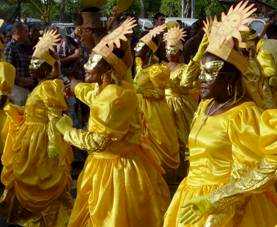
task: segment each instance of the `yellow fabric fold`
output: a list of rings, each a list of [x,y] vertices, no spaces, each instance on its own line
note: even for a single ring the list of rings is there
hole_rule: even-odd
[[[88,84],[81,84],[76,87],[75,92],[78,98],[88,104],[91,109],[88,131],[74,129],[72,128],[66,132],[64,136],[65,140],[81,148],[86,149],[89,154],[82,172],[78,179],[77,190],[77,196],[68,227],[75,227],[83,226],[92,227],[129,226],[138,227],[142,226],[157,227],[162,225],[163,215],[168,204],[169,194],[168,189],[160,173],[157,169],[155,161],[143,148],[140,144],[140,130],[137,123],[137,97],[135,91],[131,85],[123,81],[121,86],[115,85],[110,85],[103,87],[99,93],[91,99],[94,88]]]
[[[12,206],[13,201],[9,195],[15,195],[21,206],[12,208],[16,210],[25,209],[31,213],[30,219],[24,221],[34,222],[33,218],[42,215],[46,215],[47,213],[56,214],[60,212],[61,207],[66,210],[67,218],[71,208],[66,206],[67,201],[61,199],[69,188],[71,182],[70,169],[71,171],[72,152],[71,147],[64,142],[58,139],[59,136],[55,128],[51,123],[56,117],[61,116],[62,110],[66,109],[66,104],[63,95],[63,84],[61,80],[54,80],[52,81],[45,81],[40,83],[29,96],[24,111],[24,115],[19,109],[13,108],[7,108],[8,115],[13,116],[13,125],[10,127],[2,159],[4,167],[1,177],[3,183],[5,187],[5,192],[0,200],[5,203]],[[59,140],[59,156],[50,158],[48,153],[50,145],[57,145],[56,140]],[[61,223],[57,223],[55,219],[48,223],[44,223],[46,226],[61,227],[66,225]],[[49,206],[58,201],[59,206],[55,205],[56,209],[48,210]],[[17,214],[18,223],[22,224],[22,217]],[[37,226],[43,225],[43,218],[41,218],[41,223]],[[62,222],[66,219],[65,215]],[[53,218],[57,218],[54,214]]]
[[[212,116],[207,116],[205,111],[212,100],[207,100],[200,103],[194,118],[189,138],[190,162],[190,168],[188,177],[180,185],[166,213],[164,227],[203,227],[208,220],[208,216],[203,217],[200,221],[192,225],[183,225],[179,223],[178,218],[180,213],[181,207],[197,196],[208,195],[218,190],[223,186],[240,179],[258,166],[263,156],[263,152],[259,149],[260,123],[261,112],[253,102],[245,102],[228,110],[223,113]],[[277,211],[276,207],[265,193],[253,195],[248,201],[241,199],[241,202],[235,211],[234,216],[223,226],[255,227],[262,226],[264,227],[276,225],[275,215]]]
[[[137,58],[136,60],[137,64],[137,73],[134,81],[136,89],[138,93],[139,107],[142,117],[142,128],[144,136],[148,138],[151,142],[152,150],[154,154],[160,161],[161,166],[166,169],[170,168],[175,170],[179,164],[179,148],[178,137],[176,128],[173,117],[165,98],[165,89],[170,77],[170,70],[164,65],[160,65],[156,64],[145,68],[141,68],[141,59]]]

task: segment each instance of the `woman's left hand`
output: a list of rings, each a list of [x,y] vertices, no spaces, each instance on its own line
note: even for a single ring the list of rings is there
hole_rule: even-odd
[[[212,207],[212,205],[209,199],[209,197],[205,196],[199,196],[192,200],[184,206],[183,206],[181,211],[179,215],[179,222],[183,224],[193,224],[199,221],[204,215],[209,213],[211,211]]]

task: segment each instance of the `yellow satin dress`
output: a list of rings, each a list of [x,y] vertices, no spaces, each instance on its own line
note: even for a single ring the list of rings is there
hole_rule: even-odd
[[[63,96],[63,82],[60,80],[48,80],[40,83],[29,96],[24,111],[24,116],[20,117],[20,113],[11,113],[7,108],[7,112],[14,116],[14,127],[11,127],[7,136],[7,140],[3,154],[2,160],[4,168],[1,176],[1,180],[5,187],[5,191],[1,198],[1,203],[9,207],[11,211],[9,218],[11,222],[19,224],[23,226],[44,226],[63,227],[67,226],[72,203],[71,198],[68,192],[71,182],[70,169],[71,171],[72,152],[71,147],[65,143],[55,127],[56,121],[61,117],[62,113],[67,107],[66,103]],[[52,149],[58,152],[58,156],[49,158],[49,153]]]
[[[271,89],[273,100],[273,108],[277,108],[277,40],[273,39],[269,39],[265,40],[266,39],[261,39],[258,43],[256,48],[257,54],[256,58],[258,61],[261,67],[263,76],[265,77],[268,84]]]
[[[192,199],[198,196],[210,194],[222,186],[235,180],[245,175],[259,164],[263,156],[262,152],[259,148],[259,127],[260,111],[253,102],[245,102],[220,114],[212,116],[207,116],[205,112],[211,100],[201,102],[192,124],[191,132],[189,136],[190,162],[190,168],[188,177],[181,183],[166,213],[165,218],[164,227],[203,227],[207,220],[207,216],[205,216],[199,221],[192,225],[184,225],[179,223],[178,218],[182,207]],[[264,192],[253,196],[236,211],[239,211],[235,218],[230,220],[224,227],[228,226],[251,227],[270,227],[276,225],[276,218],[277,208]]]
[[[137,73],[134,82],[138,94],[139,108],[141,112],[143,133],[151,142],[152,149],[158,160],[160,160],[160,164],[165,170],[170,169],[177,169],[179,165],[179,147],[177,131],[172,113],[166,101],[165,94],[165,89],[169,81],[170,75],[169,69],[164,65],[155,64],[145,68],[142,67],[142,62],[140,58],[136,58],[136,69]]]
[[[65,140],[82,149],[87,150],[89,154],[82,172],[79,177],[77,184],[77,196],[72,213],[70,218],[69,227],[78,227],[82,226],[91,227],[139,227],[143,226],[152,227],[158,227],[162,226],[163,216],[169,203],[169,192],[167,186],[162,177],[158,165],[147,150],[140,145],[141,132],[137,117],[137,97],[132,85],[126,82],[122,82],[121,86],[115,85],[108,85],[104,87],[93,84],[82,83],[77,85],[75,89],[75,96],[91,108],[88,131],[79,130],[72,128],[64,133]]]
[[[170,78],[165,91],[166,99],[171,111],[172,115],[174,118],[175,125],[177,129],[178,136],[180,147],[180,149],[185,157],[185,151],[187,146],[187,140],[189,135],[190,129],[190,125],[193,118],[194,113],[197,108],[197,104],[195,100],[191,96],[189,88],[180,86],[181,81],[183,76],[187,76],[185,74],[187,66],[186,64],[180,64],[176,70],[170,73]]]
[[[0,154],[2,154],[4,148],[5,138],[6,140],[6,135],[7,133],[5,127],[6,129],[5,125],[6,119],[6,115],[4,110],[0,109]]]

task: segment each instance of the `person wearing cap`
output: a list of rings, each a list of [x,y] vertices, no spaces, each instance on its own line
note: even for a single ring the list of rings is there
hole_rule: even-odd
[[[30,61],[32,54],[32,48],[28,42],[28,29],[26,25],[20,22],[16,22],[13,26],[11,33],[12,33],[12,40],[6,44],[4,51],[4,60],[12,64],[16,68],[16,72],[15,85],[11,97],[13,103],[23,106],[25,104],[27,97],[30,92],[36,85],[34,81],[29,74],[29,69],[28,69]]]
[[[47,31],[37,44],[30,65],[30,75],[40,83],[38,85],[28,97],[24,110],[24,119],[18,126],[17,130],[13,132],[13,142],[9,144],[7,140],[2,159],[4,168],[0,178],[5,188],[5,190],[1,198],[1,213],[6,211],[5,215],[10,223],[19,224],[25,226],[42,226],[65,227],[67,226],[72,204],[69,188],[71,184],[71,171],[72,152],[71,147],[65,142],[55,126],[58,119],[67,108],[63,93],[64,87],[63,80],[56,79],[59,75],[59,65],[58,60],[53,53],[54,47],[59,42],[59,36],[53,31]]]
[[[245,84],[243,78],[249,71],[249,57],[245,55],[238,49],[236,41],[241,40],[240,31],[248,29],[247,24],[255,10],[254,5],[248,5],[248,2],[241,1],[236,7],[232,6],[227,14],[223,14],[221,21],[214,20],[211,24],[210,31],[208,35],[209,43],[205,54],[201,61],[201,73],[199,77],[201,88],[201,101],[192,123],[188,144],[190,155],[189,159],[190,165],[188,177],[182,181],[173,198],[165,216],[164,227],[171,227],[233,226],[244,227],[274,227],[277,222],[277,210],[274,198],[276,194],[274,186],[274,173],[276,175],[276,150],[269,140],[262,140],[261,136],[268,135],[270,139],[276,138],[276,130],[263,128],[261,121],[261,110],[245,91]],[[250,196],[232,196],[237,193],[247,195],[248,190],[257,187],[266,182],[262,190]]]
[[[165,89],[169,81],[170,75],[170,69],[164,64],[154,64],[150,61],[155,57],[150,56],[158,50],[158,45],[156,43],[156,37],[164,31],[166,26],[162,25],[155,28],[143,37],[139,41],[135,49],[136,53],[136,75],[134,79],[134,84],[138,94],[140,110],[142,114],[143,129],[145,134],[151,141],[152,150],[160,162],[160,165],[168,172],[178,168],[179,164],[179,146],[176,128],[173,117],[165,98]]]
[[[139,121],[138,104],[136,92],[131,84],[124,80],[128,68],[118,50],[122,47],[121,43],[127,40],[126,35],[131,34],[136,21],[129,18],[111,33],[103,38],[93,49],[89,59],[85,65],[86,73],[86,83],[72,82],[72,88],[77,98],[90,107],[90,114],[88,130],[80,130],[73,128],[71,120],[67,115],[60,119],[56,125],[66,141],[89,153],[83,170],[78,179],[77,196],[68,226],[73,227],[85,226],[90,227],[117,227],[128,226],[139,227],[143,226],[154,227],[162,227],[163,216],[169,200],[169,192],[166,184],[161,175],[161,169],[158,163],[148,150],[147,139],[142,137]]]

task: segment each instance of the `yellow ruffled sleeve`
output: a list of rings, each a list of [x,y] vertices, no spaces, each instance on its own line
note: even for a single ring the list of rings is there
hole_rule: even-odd
[[[122,140],[126,136],[130,129],[131,120],[136,111],[137,105],[137,96],[135,91],[132,86],[127,83],[123,81],[121,86],[115,85],[109,85],[104,88],[95,98],[91,111],[90,120],[91,124],[89,130],[89,131],[80,130],[72,128],[65,131],[64,135],[64,139],[75,146],[86,150],[90,153],[91,152],[100,152],[104,150],[110,143]]]
[[[183,74],[182,77],[180,84],[183,87],[190,88],[195,87],[195,83],[197,80],[201,72],[200,63],[200,62],[204,55],[208,45],[208,36],[205,34],[201,41],[200,45],[196,54],[192,60],[190,60],[189,64],[188,64],[186,69]]]
[[[233,166],[232,175],[234,179],[239,178],[245,167],[247,171],[247,169],[253,167],[253,160],[259,160],[261,156],[261,152],[256,148],[259,147],[259,140],[260,132],[259,121],[261,112],[254,102],[246,102],[236,107],[234,110],[232,119],[228,123],[228,132],[231,144],[232,144]]]
[[[91,106],[93,101],[99,92],[99,85],[95,83],[81,83],[77,84],[74,90],[75,95],[78,99],[84,103],[89,106]]]
[[[264,76],[269,77],[277,77],[277,49],[277,41],[275,40],[267,40],[261,39],[257,45],[257,59],[260,64],[261,65]]]
[[[55,80],[48,80],[43,82],[39,85],[40,89],[38,90],[38,94],[40,98],[43,102],[46,107],[48,118],[47,130],[48,140],[48,154],[51,159],[61,154],[64,149],[64,145],[61,134],[58,131],[55,125],[62,115],[62,112],[67,109],[67,105],[65,100],[63,90],[64,92],[64,85],[62,80],[57,79]]]
[[[48,142],[48,154],[50,158],[54,158],[57,156],[61,155],[63,150],[64,150],[65,146],[62,136],[59,132],[56,127],[56,124],[58,121],[62,116],[62,112],[58,110],[52,108],[48,110],[48,118],[49,120],[47,128]]]
[[[264,190],[268,188],[269,185],[273,185],[276,181],[277,173],[277,111],[276,109],[272,110],[267,110],[262,114],[260,124],[260,136],[257,140],[259,145],[255,148],[262,154],[262,158],[258,165],[245,175],[241,177],[233,183],[226,185],[211,195],[211,199],[214,208],[225,208],[232,203],[235,203],[246,196],[253,193],[259,193]],[[256,145],[257,142],[253,138],[252,142]]]
[[[63,111],[67,109],[67,105],[64,96],[64,85],[62,80],[56,79],[54,80],[48,80],[43,82],[39,85],[40,87],[38,94],[40,98],[43,102],[47,108],[52,108],[57,110]]]

